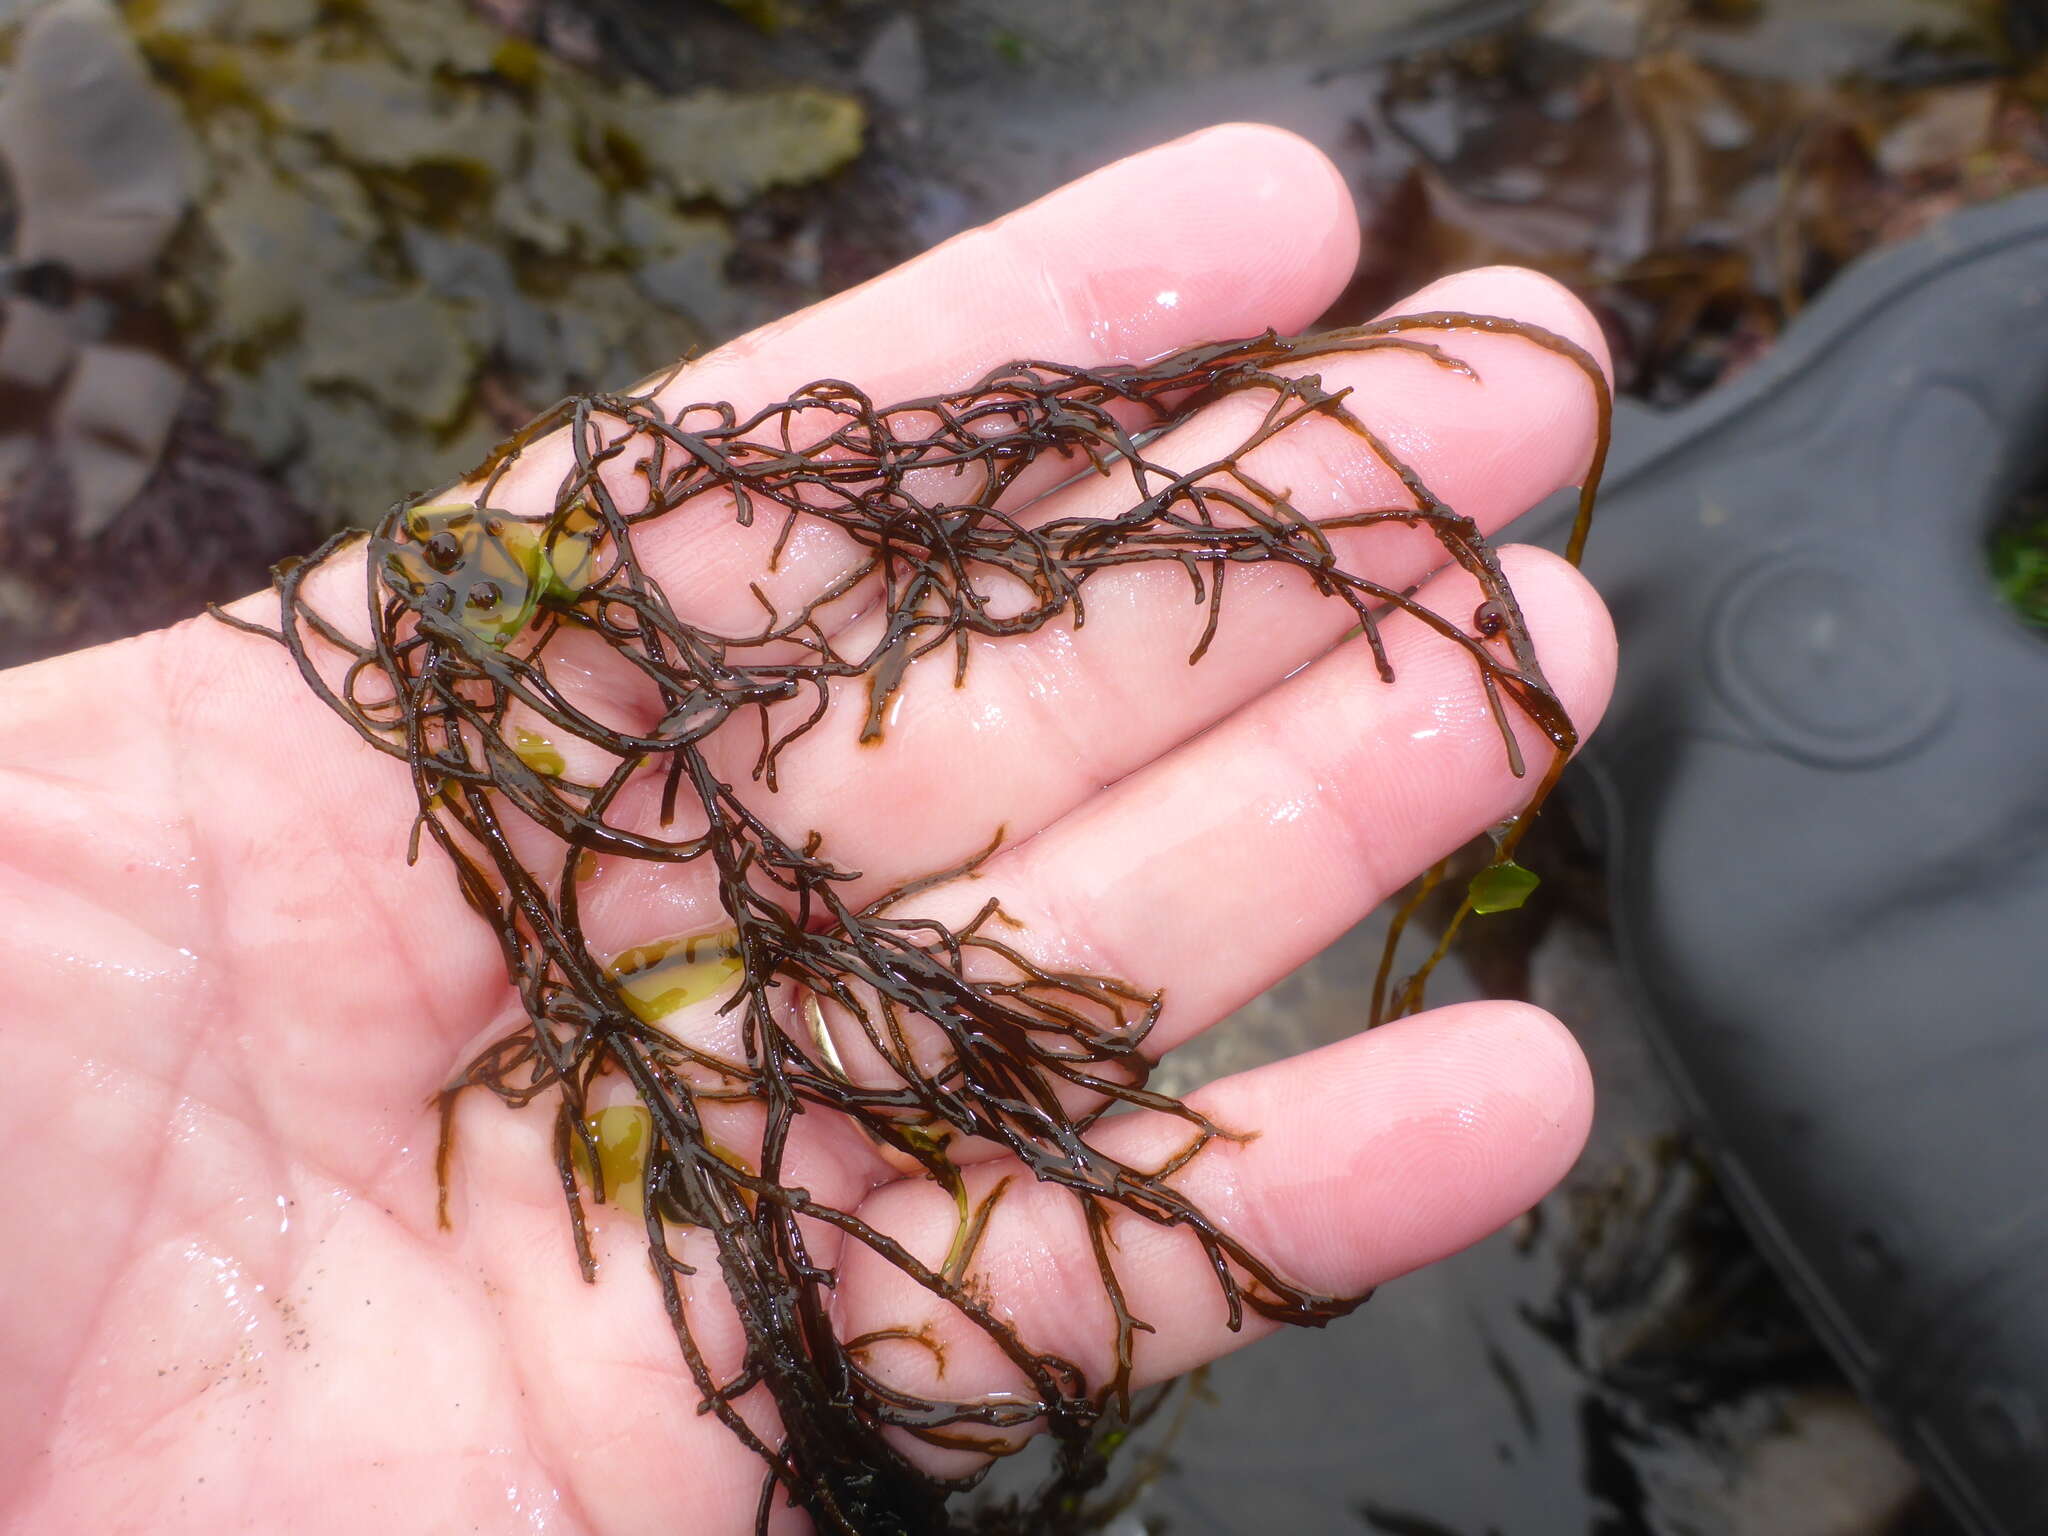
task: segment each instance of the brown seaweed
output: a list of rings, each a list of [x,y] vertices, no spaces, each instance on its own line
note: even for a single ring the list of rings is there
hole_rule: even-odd
[[[1094,1442],[1112,1404],[1127,1416],[1141,1320],[1128,1307],[1108,1229],[1113,1208],[1187,1231],[1206,1253],[1229,1313],[1320,1326],[1364,1299],[1320,1294],[1292,1281],[1179,1190],[1173,1176],[1229,1130],[1145,1083],[1159,992],[1121,979],[1044,968],[1012,945],[995,902],[958,927],[893,914],[904,897],[961,871],[946,871],[857,906],[820,839],[780,836],[706,753],[714,732],[754,733],[753,780],[773,793],[785,749],[824,720],[832,685],[860,679],[870,691],[863,736],[879,735],[909,666],[945,651],[966,687],[970,636],[1024,636],[1061,617],[1082,624],[1089,579],[1119,565],[1165,562],[1184,570],[1200,618],[1191,663],[1215,641],[1234,566],[1279,562],[1348,609],[1384,680],[1393,676],[1379,628],[1405,612],[1466,652],[1480,676],[1515,773],[1525,772],[1509,710],[1532,720],[1555,750],[1529,810],[1495,837],[1501,866],[1579,738],[1540,665],[1518,602],[1487,542],[1378,437],[1343,391],[1292,365],[1377,350],[1399,350],[1469,374],[1446,341],[1476,331],[1510,334],[1576,362],[1598,398],[1604,455],[1608,398],[1600,369],[1572,342],[1513,320],[1431,312],[1295,339],[1266,335],[1195,347],[1140,366],[1012,362],[966,389],[888,405],[830,379],[748,412],[722,402],[667,409],[653,388],[569,399],[506,443],[459,495],[397,507],[366,540],[367,642],[311,601],[307,581],[364,538],[346,534],[277,574],[278,630],[238,623],[287,645],[308,685],[373,747],[409,765],[423,834],[450,860],[469,904],[497,936],[526,1022],[476,1055],[442,1095],[444,1223],[454,1098],[470,1087],[552,1111],[556,1167],[585,1276],[595,1275],[582,1202],[630,1176],[677,1341],[706,1408],[763,1459],[762,1528],[778,1489],[830,1531],[946,1530],[948,1494],[977,1480],[931,1478],[891,1436],[1000,1455],[1042,1430],[1055,1440],[1057,1472],[1037,1508],[1067,1512],[1102,1471]],[[1115,1326],[1114,1374],[1102,1382],[1022,1336],[973,1284],[972,1251],[1000,1190],[972,1208],[946,1148],[964,1137],[991,1142],[1080,1203]],[[642,564],[635,540],[656,519],[695,515],[830,523],[861,551],[851,571],[789,615],[767,601],[756,633],[720,634],[683,618]],[[578,892],[593,856],[712,869],[728,926],[701,953],[726,966],[738,1053],[718,1056],[663,1029],[666,950],[605,963],[586,930]],[[920,1397],[884,1382],[864,1361],[878,1335],[842,1341],[829,1315],[834,1273],[808,1251],[806,1225],[824,1224],[893,1265],[998,1345],[1029,1389],[979,1398]],[[783,1176],[792,1123],[803,1112],[844,1116],[960,1202],[960,1234],[939,1268]],[[1340,422],[1401,478],[1411,502],[1312,520],[1241,461],[1311,417]],[[1381,523],[1427,528],[1485,594],[1477,613],[1449,617],[1337,558],[1331,534]],[[679,1222],[707,1231],[749,1347],[738,1374],[718,1380],[696,1345],[670,1237]],[[593,638],[659,694],[660,719],[634,732],[594,719],[549,672],[551,649],[570,633]],[[1026,525],[1010,503],[1020,475],[1050,456],[1128,487],[1117,514]],[[1236,393],[1265,397],[1258,423],[1229,454],[1182,472],[1148,459],[1151,432]],[[1118,1105],[1179,1116],[1189,1139],[1162,1168],[1134,1168],[1097,1148],[1089,1132]],[[546,514],[518,516],[495,502],[507,472],[558,429],[575,451]],[[760,1141],[740,1155],[707,1131],[704,1105],[736,1098],[759,1105]],[[886,1068],[849,1075],[823,1023],[822,1001]],[[616,1072],[645,1114],[593,1116],[596,1080]],[[649,778],[661,785],[660,827],[633,825],[620,797]],[[781,1439],[763,1440],[735,1405],[764,1388],[777,1405]],[[856,597],[881,627],[857,652],[834,629]],[[1419,1007],[1427,968],[1391,991],[1387,1014]],[[1600,468],[1595,454],[1569,550],[1578,558]],[[985,594],[994,580],[1027,597],[998,607]]]

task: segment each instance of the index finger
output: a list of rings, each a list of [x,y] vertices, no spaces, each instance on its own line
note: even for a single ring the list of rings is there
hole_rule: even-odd
[[[1234,124],[1210,129],[1104,167],[991,224],[966,232],[881,277],[744,336],[684,368],[654,389],[653,400],[667,414],[699,402],[731,402],[744,414],[821,379],[847,380],[880,405],[957,389],[1018,358],[1038,358],[1084,367],[1146,361],[1199,341],[1308,326],[1337,297],[1356,264],[1359,225],[1347,187],[1323,153],[1288,132],[1260,125]],[[776,602],[824,590],[857,558],[851,539],[822,519],[806,519],[777,554],[781,520],[765,517],[747,528],[725,515],[669,516],[642,534],[641,551],[679,617],[717,632],[744,635],[761,624],[753,582]],[[514,512],[545,512],[574,466],[574,446],[565,432],[528,446],[494,489],[491,502]],[[627,454],[607,474],[607,485],[628,511],[645,499]]]

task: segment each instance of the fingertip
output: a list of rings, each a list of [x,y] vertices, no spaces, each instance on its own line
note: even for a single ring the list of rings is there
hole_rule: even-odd
[[[1446,310],[1501,317],[1542,328],[1577,345],[1594,359],[1612,387],[1612,363],[1604,333],[1595,315],[1569,287],[1544,273],[1513,265],[1493,265],[1463,270],[1433,281],[1386,311],[1385,315]]]
[[[1590,1065],[1576,1037],[1557,1017],[1536,1005],[1518,1000],[1493,1000],[1463,1006],[1480,1014],[1484,1053],[1497,1064],[1504,1078],[1518,1087],[1531,1119],[1526,1143],[1505,1149],[1510,1155],[1499,1198],[1509,1209],[1503,1220],[1511,1219],[1543,1199],[1567,1177],[1583,1150],[1591,1128],[1595,1091]]]
[[[1353,1182],[1348,1265],[1357,1281],[1378,1283],[1447,1257],[1490,1235],[1535,1205],[1567,1176],[1583,1148],[1592,1123],[1593,1091],[1590,1069],[1576,1041],[1558,1020],[1540,1008],[1516,1001],[1488,1000],[1444,1007],[1373,1031],[1358,1043],[1372,1042],[1377,1104],[1349,1148],[1348,1173]]]
[[[1018,271],[1085,269],[1098,274],[1085,296],[1106,317],[1126,313],[1126,354],[1133,360],[1189,343],[1274,329],[1290,332],[1307,326],[1335,300],[1355,270],[1360,238],[1357,211],[1341,173],[1323,152],[1293,132],[1259,123],[1227,123],[1133,154],[1069,185],[993,226],[1017,241]]]
[[[1237,120],[1203,129],[1174,142],[1173,148],[1201,159],[1214,181],[1315,237],[1313,252],[1326,280],[1340,287],[1356,268],[1361,240],[1359,215],[1350,187],[1334,161],[1309,139],[1276,125]]]
[[[1363,352],[1353,361],[1321,366],[1323,376],[1354,386],[1374,432],[1440,499],[1492,531],[1559,489],[1583,483],[1595,459],[1604,413],[1606,349],[1597,321],[1568,289],[1543,275],[1511,266],[1456,273],[1416,292],[1382,315],[1396,345]],[[1399,324],[1402,317],[1443,316],[1430,323]],[[1346,492],[1364,493],[1363,483],[1346,483]]]
[[[689,387],[703,399],[712,384],[736,400],[782,389],[791,377],[847,377],[886,397],[963,384],[1015,356],[1086,365],[1146,361],[1187,345],[1266,330],[1301,330],[1332,304],[1356,268],[1358,217],[1343,176],[1319,149],[1293,133],[1258,123],[1215,126],[1114,161],[986,224],[964,231],[892,271],[725,345],[689,370]]]
[[[1470,1163],[1475,1178],[1459,1199],[1446,1200],[1446,1213],[1462,1213],[1465,1224],[1447,1221],[1441,1253],[1426,1255],[1424,1262],[1472,1244],[1536,1205],[1568,1175],[1583,1149],[1591,1126],[1593,1086],[1590,1068],[1577,1041],[1556,1017],[1535,1005],[1515,1000],[1488,1000],[1441,1008],[1433,1018],[1440,1038],[1458,1037],[1454,1053],[1475,1098],[1491,1097],[1494,1102],[1478,1135],[1485,1147]]]
[[[1599,723],[1612,696],[1617,666],[1618,641],[1613,619],[1602,597],[1582,571],[1548,549],[1527,545],[1508,545],[1498,551],[1502,569],[1527,619],[1545,676],[1560,697],[1584,741]]]
[[[1552,1167],[1536,1169],[1539,1198],[1570,1172],[1590,1130],[1595,1091],[1590,1065],[1576,1037],[1555,1015],[1534,1004],[1511,998],[1445,1007],[1451,1027],[1472,1027],[1480,1038],[1475,1042],[1487,1056],[1518,1066],[1515,1075],[1524,1086],[1530,1104],[1539,1117],[1555,1128],[1558,1159]]]

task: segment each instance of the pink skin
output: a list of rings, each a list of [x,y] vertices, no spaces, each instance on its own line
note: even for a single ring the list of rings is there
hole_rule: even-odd
[[[465,1103],[452,1234],[435,1230],[431,1094],[510,1003],[494,948],[434,856],[406,870],[407,778],[311,701],[276,648],[203,620],[0,676],[1,1043],[15,1090],[0,1129],[0,1524],[14,1532],[433,1529],[731,1532],[749,1528],[760,1468],[697,1405],[627,1220],[599,1212],[600,1283],[579,1282],[545,1148],[546,1117]],[[842,714],[794,755],[777,815],[820,828],[878,883],[948,864],[1005,825],[1009,845],[976,886],[922,898],[943,913],[999,890],[1041,951],[1168,987],[1161,1047],[1189,1037],[1327,943],[1414,870],[1512,809],[1521,797],[1468,667],[1395,626],[1399,683],[1379,685],[1355,645],[1318,657],[1349,621],[1300,585],[1248,570],[1213,655],[1188,669],[1193,620],[1178,580],[1136,571],[1091,588],[1090,624],[983,651],[969,692],[915,674],[886,748],[860,751]],[[1353,269],[1357,221],[1337,173],[1309,146],[1269,128],[1228,127],[1127,160],[844,296],[742,339],[697,365],[678,390],[745,403],[836,374],[889,398],[954,386],[1017,354],[1097,364],[1315,318]],[[1206,1089],[1204,1107],[1260,1139],[1207,1157],[1185,1176],[1222,1216],[1298,1281],[1340,1292],[1374,1285],[1477,1240],[1535,1202],[1573,1162],[1592,1098],[1578,1050],[1553,1019],[1519,1004],[1444,1009]],[[1328,368],[1447,498],[1491,528],[1582,471],[1593,429],[1584,381],[1531,349],[1475,338],[1476,382],[1383,354]],[[1043,1342],[1099,1367],[1108,1337],[1086,1243],[1055,1197],[1028,1190],[1001,1208],[981,1257],[988,1284]],[[1140,1379],[1180,1370],[1238,1346],[1186,1241],[1127,1223],[1119,1232],[1139,1309],[1160,1331],[1139,1341]],[[1612,681],[1612,637],[1598,599],[1559,561],[1528,550],[1507,557],[1550,675],[1583,727],[1597,719]],[[825,1131],[798,1148],[796,1178],[932,1254],[950,1240],[950,1202]],[[1446,280],[1403,306],[1519,315],[1599,348],[1597,329],[1567,294],[1532,274],[1493,269]],[[621,944],[701,925],[712,915],[691,880],[613,869],[597,882]],[[712,613],[759,550],[729,531],[687,529],[671,561],[682,599]],[[1286,472],[1308,506],[1385,502],[1370,466],[1319,439]],[[850,1332],[901,1321],[913,1306],[887,1268],[850,1255],[839,1305]],[[738,1334],[711,1281],[692,1295],[707,1345],[730,1360]],[[1134,1161],[1165,1152],[1178,1133],[1142,1116],[1116,1128]],[[948,1386],[1007,1384],[963,1357]],[[915,1383],[913,1351],[877,1361]],[[1440,576],[1446,612],[1476,598]]]

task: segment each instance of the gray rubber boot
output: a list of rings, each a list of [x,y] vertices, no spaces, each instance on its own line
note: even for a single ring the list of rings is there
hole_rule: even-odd
[[[1579,787],[1602,804],[1617,932],[1666,1056],[1718,1153],[1728,1187],[1856,1382],[1887,1415],[1958,1514],[1980,1532],[2048,1532],[2048,636],[2026,630],[1991,592],[1985,537],[2016,491],[2048,469],[2048,193],[1970,211],[1843,274],[1756,369],[1676,414],[1625,411],[1586,567],[1614,609],[1623,639],[1619,692]]]

